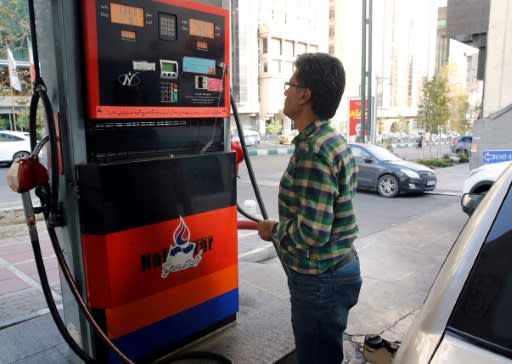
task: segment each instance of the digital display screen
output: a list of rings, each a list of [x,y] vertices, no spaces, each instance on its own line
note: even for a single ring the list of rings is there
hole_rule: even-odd
[[[112,2],[110,5],[111,21],[113,23],[143,27],[144,25],[144,12],[143,8],[128,6]]]
[[[163,61],[161,65],[162,71],[169,72],[176,72],[176,65],[173,63],[163,63]]]
[[[189,21],[189,34],[193,36],[197,36],[204,37],[212,39],[214,39],[215,30],[215,26],[214,23],[196,19],[190,18]]]
[[[121,37],[125,39],[136,40],[136,32],[123,30],[121,32]]]

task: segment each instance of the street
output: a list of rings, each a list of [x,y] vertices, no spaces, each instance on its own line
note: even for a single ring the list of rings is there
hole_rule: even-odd
[[[376,193],[359,191],[356,196],[355,204],[359,218],[360,236],[365,236],[381,230],[389,226],[420,217],[434,210],[459,201],[459,197],[454,198],[448,196],[432,194],[418,195],[407,195],[392,199],[381,198]],[[289,159],[289,155],[270,155],[261,157],[252,157],[251,162],[269,218],[277,219],[277,197],[279,181]],[[238,184],[238,204],[244,208],[244,202],[248,200],[256,200],[250,181],[245,163],[241,163]],[[407,159],[413,159],[423,151],[414,148],[398,148],[396,154]],[[440,151],[447,153],[448,147],[444,146],[447,151]],[[462,186],[462,179],[459,185]]]
[[[426,146],[422,149],[418,149],[414,147],[409,147],[395,148],[394,151],[398,156],[407,160],[434,158],[440,158],[445,154],[449,154],[449,147],[446,143],[445,145]],[[6,209],[21,208],[21,200],[19,195],[11,191],[7,184],[7,172],[10,168],[6,165],[0,165],[0,211]],[[267,174],[270,173],[273,177],[271,184],[279,181],[280,174],[283,170],[286,164],[281,164],[271,167],[269,171],[265,168],[266,162],[259,171],[260,175],[257,176],[259,183],[267,184]],[[274,150],[280,148],[287,148],[290,146],[280,145],[276,142],[267,141],[256,146],[248,147],[249,152],[258,150],[263,151]],[[34,198],[34,194],[32,193],[34,203],[37,203],[37,199]],[[272,175],[271,171],[276,171],[277,175]],[[260,157],[252,159],[256,161]],[[288,160],[287,156],[283,162]]]

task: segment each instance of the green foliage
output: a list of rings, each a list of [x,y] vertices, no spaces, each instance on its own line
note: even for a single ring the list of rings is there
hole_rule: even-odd
[[[456,163],[468,163],[470,159],[466,156],[460,156],[459,160],[454,159],[448,155],[445,155],[441,158],[423,159],[415,160],[415,162],[426,166],[434,168],[443,167],[448,167],[453,165]]]
[[[28,1],[24,0],[0,0],[0,58],[7,59],[7,45],[14,54],[15,59],[23,59],[28,60],[28,47],[27,40],[30,33],[30,29],[28,9]],[[24,92],[31,89],[30,72],[19,72],[19,76]],[[5,95],[11,95],[13,92],[10,87],[9,78],[5,77],[0,82],[0,94]]]
[[[445,128],[450,116],[450,111],[448,106],[449,102],[449,88],[447,79],[441,74],[436,74],[431,80],[425,79],[423,83],[421,99],[418,108],[419,123],[426,132],[437,133],[440,128]]]
[[[415,162],[429,167],[448,167],[453,165],[454,161],[450,158],[446,156],[442,157],[444,158],[423,159],[416,160]]]
[[[463,134],[468,132],[471,123],[468,117],[468,114],[470,106],[469,101],[469,97],[466,91],[457,87],[452,90],[452,94],[450,98],[450,118],[452,125],[451,129]]]
[[[402,132],[408,134],[410,133],[410,128],[409,121],[404,117],[400,115],[398,120],[400,132]]]
[[[467,154],[463,153],[464,154],[459,155],[459,163],[468,163],[469,161],[469,156]]]
[[[9,120],[7,117],[4,117],[0,118],[0,130],[8,130],[10,129],[10,125]]]
[[[271,119],[270,121],[266,123],[266,131],[270,134],[276,135],[280,133],[282,129],[282,123],[275,119]]]
[[[386,139],[385,142],[385,148],[392,152],[393,152],[393,147],[392,140],[390,139]]]
[[[27,47],[27,38],[30,34],[30,30],[28,10],[28,1],[24,0],[0,0],[0,57],[6,59],[6,46],[8,45],[14,53],[24,58],[28,58]]]

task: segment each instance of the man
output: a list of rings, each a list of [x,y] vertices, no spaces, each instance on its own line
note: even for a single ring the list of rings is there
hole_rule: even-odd
[[[263,240],[273,241],[288,278],[291,304],[291,319],[295,339],[297,363],[301,364],[324,363],[339,363],[343,362],[343,335],[346,327],[349,308],[357,303],[362,282],[360,274],[359,260],[353,246],[358,230],[352,200],[356,186],[357,167],[345,140],[339,133],[329,126],[329,119],[333,117],[339,105],[345,86],[345,73],[341,62],[332,56],[321,53],[301,54],[295,62],[296,71],[285,85],[285,96],[284,113],[294,121],[300,133],[293,141],[295,150],[281,179],[278,198],[279,208],[279,222],[268,220],[258,223],[258,233]]]

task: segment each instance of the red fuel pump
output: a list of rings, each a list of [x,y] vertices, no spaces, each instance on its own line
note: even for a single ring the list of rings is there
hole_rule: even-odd
[[[229,76],[229,10],[196,2],[171,0],[75,1],[58,0],[39,5],[44,11],[33,12],[40,30],[34,29],[34,38],[46,28],[62,29],[61,21],[65,22],[66,33],[55,31],[39,47],[42,67],[50,77],[48,91],[57,93],[51,98],[43,97],[44,105],[52,103],[55,111],[47,113],[48,123],[53,125],[50,199],[46,199],[51,237],[61,240],[73,277],[93,317],[107,337],[131,360],[148,360],[175,349],[236,319],[238,308],[237,215],[236,198],[236,164],[241,155],[230,152],[223,125],[230,113]],[[65,306],[70,300],[64,299],[66,326],[77,331],[85,351],[99,362],[118,362],[118,358],[87,330],[80,317],[73,316],[74,308]],[[37,95],[46,87],[41,81]]]

